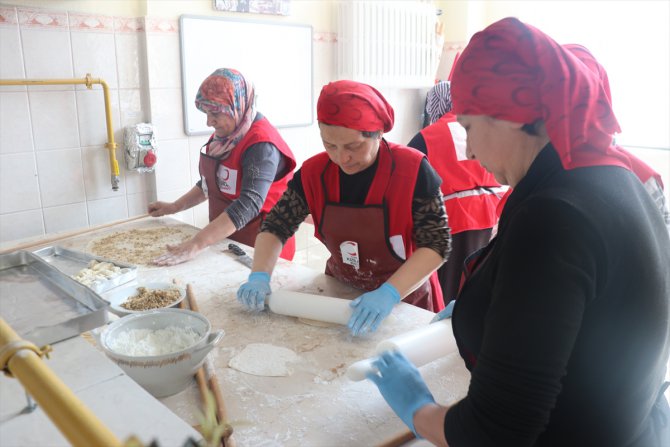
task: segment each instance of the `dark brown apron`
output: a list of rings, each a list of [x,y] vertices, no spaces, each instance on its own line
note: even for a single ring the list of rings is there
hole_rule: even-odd
[[[208,198],[209,210],[209,218],[210,222],[217,218],[233,201],[224,197],[220,191],[216,174],[221,161],[220,158],[212,157],[206,154],[201,149],[199,163],[199,171],[201,176],[203,191]],[[261,213],[236,232],[228,236],[228,239],[253,247],[257,236],[264,218],[264,213]],[[295,237],[291,237],[285,242],[280,257],[291,260],[295,252]]]
[[[376,289],[398,270],[404,261],[394,251],[388,240],[385,205],[350,205],[325,203],[319,230],[325,244],[331,255],[327,262],[325,273],[351,286],[367,291]],[[428,310],[433,311],[430,282],[427,280],[403,301]]]

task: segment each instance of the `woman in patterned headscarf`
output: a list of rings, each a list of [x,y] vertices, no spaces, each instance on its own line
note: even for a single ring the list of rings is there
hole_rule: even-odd
[[[376,363],[379,373],[370,376],[393,409],[414,432],[438,445],[507,446],[670,446],[670,413],[664,394],[670,330],[670,240],[659,212],[637,177],[629,169],[628,158],[611,139],[618,126],[599,77],[570,52],[538,29],[508,17],[474,35],[455,67],[452,83],[454,111],[467,131],[467,154],[495,175],[498,182],[514,187],[501,214],[497,236],[469,261],[453,312],[452,325],[459,351],[472,375],[467,397],[451,406],[438,406],[415,368],[401,354],[385,353]]]
[[[434,273],[446,257],[449,249],[449,233],[439,187],[440,179],[422,154],[415,150],[386,141],[382,135],[393,127],[394,111],[377,89],[365,84],[344,80],[328,84],[322,89],[317,105],[318,122],[325,150],[305,162],[289,184],[287,191],[267,217],[257,241],[253,269],[248,281],[238,290],[238,300],[249,308],[262,310],[266,296],[270,293],[270,276],[282,241],[291,236],[305,218],[311,214],[315,227],[315,236],[331,251],[325,273],[366,292],[352,302],[353,314],[348,325],[354,335],[374,331],[400,300],[437,312],[444,307],[439,284]]]
[[[227,238],[253,246],[262,221],[284,191],[296,165],[295,159],[289,147],[268,120],[255,109],[254,87],[236,70],[223,68],[217,70],[204,80],[197,94],[195,102],[197,108],[207,115],[207,125],[214,128],[214,132],[201,150],[199,168],[201,180],[188,192],[174,202],[154,202],[149,205],[149,213],[154,217],[181,212],[209,199],[209,224],[191,239],[177,245],[167,247],[167,253],[153,260],[155,265],[172,265],[190,260],[207,247]],[[291,238],[286,240],[280,255],[287,259],[292,259],[295,252],[295,240]]]

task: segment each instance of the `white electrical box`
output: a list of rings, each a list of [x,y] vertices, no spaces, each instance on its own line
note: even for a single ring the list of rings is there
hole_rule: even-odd
[[[150,123],[138,123],[138,124],[126,127],[124,133],[125,154],[126,166],[128,170],[133,170],[141,172],[153,172],[157,161],[157,146],[155,138],[155,131],[154,126]]]

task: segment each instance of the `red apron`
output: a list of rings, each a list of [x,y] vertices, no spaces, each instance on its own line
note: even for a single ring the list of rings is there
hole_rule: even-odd
[[[350,205],[339,203],[339,168],[328,160],[327,153],[318,154],[302,165],[302,179],[307,201],[316,225],[315,234],[327,247],[331,255],[327,262],[326,273],[343,282],[366,291],[374,290],[389,278],[404,262],[404,257],[396,253],[397,248],[403,250],[408,258],[413,253],[411,206],[413,188],[407,188],[408,183],[414,185],[420,163],[423,156],[417,151],[384,142],[380,146],[377,170],[363,205]],[[437,276],[434,272],[429,279],[403,301],[435,312],[445,308]],[[396,245],[403,246],[394,248],[390,235],[403,240]]]
[[[208,155],[201,150],[199,162],[199,171],[201,176],[203,191],[208,198],[209,202],[209,218],[210,222],[217,218],[231,203],[239,197],[241,178],[237,179],[237,194],[225,194],[221,192],[221,186],[217,183],[225,181],[228,179],[221,179],[216,175],[222,162],[221,158],[213,157]],[[253,247],[262,222],[274,203],[267,205],[270,198],[270,190],[264,205],[258,216],[251,220],[245,226],[229,236],[228,238],[246,245]],[[294,236],[287,240],[282,249],[280,257],[288,260],[292,260],[294,256],[296,248]],[[237,151],[241,144],[240,144],[232,151]],[[292,174],[291,162],[288,165]],[[240,150],[244,151],[250,144]],[[282,180],[287,181],[285,176]],[[209,142],[203,146],[208,146]],[[244,142],[245,138],[240,143]]]

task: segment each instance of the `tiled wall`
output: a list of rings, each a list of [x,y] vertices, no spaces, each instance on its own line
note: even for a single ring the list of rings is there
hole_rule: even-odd
[[[53,233],[67,231],[121,219],[144,213],[147,201],[155,194],[153,177],[123,170],[123,153],[120,143],[115,154],[122,168],[119,191],[113,191],[111,186],[105,115],[104,99],[101,85],[95,85],[90,90],[82,85],[49,85],[45,86],[0,86],[0,239],[2,243]],[[49,11],[0,5],[0,79],[83,79],[87,73],[106,81],[109,85],[115,142],[122,143],[122,127],[148,119],[142,99],[142,83],[140,65],[144,52],[143,20],[85,15],[61,11]]]

